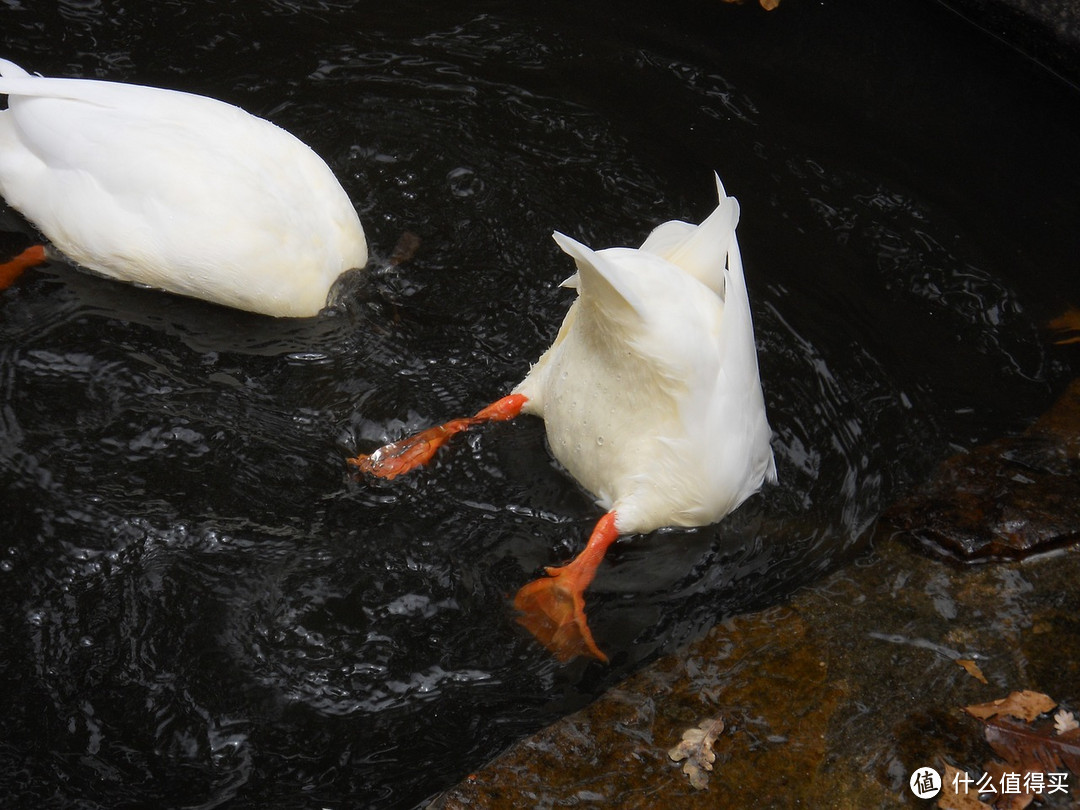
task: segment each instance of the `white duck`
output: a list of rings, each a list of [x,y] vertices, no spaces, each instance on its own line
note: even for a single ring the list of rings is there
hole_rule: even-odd
[[[513,393],[473,416],[439,426],[350,461],[363,470],[388,479],[426,461],[451,435],[474,424],[530,413],[543,417],[552,454],[608,511],[596,526],[585,549],[567,566],[546,569],[549,576],[525,585],[514,598],[523,624],[563,660],[583,653],[604,660],[586,623],[583,595],[609,545],[622,534],[646,532],[665,526],[703,526],[720,520],[776,475],[758,368],[751,315],[735,231],[740,209],[716,178],[720,204],[700,226],[673,220],[657,227],[639,249],[617,248],[595,251],[557,232],[556,241],[577,263],[578,273],[565,284],[579,291],[554,342]]]
[[[100,274],[267,315],[301,317],[316,315],[326,304],[330,288],[342,272],[367,265],[367,244],[357,213],[329,168],[308,146],[280,128],[227,103],[182,92],[114,82],[32,76],[12,62],[0,59],[0,94],[8,95],[8,109],[0,112],[0,194],[40,230],[53,246],[72,261]],[[36,247],[13,262],[14,270],[45,257]]]

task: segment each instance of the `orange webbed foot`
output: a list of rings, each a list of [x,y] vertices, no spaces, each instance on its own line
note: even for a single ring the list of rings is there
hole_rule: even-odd
[[[464,422],[468,420],[456,420],[452,422],[430,428],[412,436],[386,445],[367,455],[362,454],[346,461],[363,472],[388,480],[428,463],[440,447],[448,441],[450,437],[464,428],[460,427],[455,428],[455,422]]]
[[[508,420],[517,417],[528,398],[519,394],[511,394],[487,406],[472,417],[452,420],[446,423],[426,429],[415,435],[386,445],[370,454],[349,458],[347,462],[362,472],[386,479],[391,479],[428,463],[438,450],[455,434],[485,422]]]
[[[41,245],[34,245],[24,250],[18,255],[4,263],[0,264],[0,290],[6,289],[19,278],[26,269],[42,264],[46,261],[45,248]]]
[[[547,576],[528,583],[519,590],[514,600],[514,606],[521,614],[517,621],[532,633],[535,638],[561,661],[568,661],[577,656],[588,656],[604,662],[609,660],[595,643],[585,615],[584,592],[593,579],[607,549],[619,536],[615,512],[608,512],[596,525],[584,550],[566,566],[546,568]]]
[[[566,662],[578,656],[588,656],[604,662],[609,660],[595,643],[585,615],[584,589],[574,583],[572,578],[567,581],[565,571],[567,567],[546,569],[549,576],[528,583],[519,590],[514,599],[514,606],[521,614],[517,619],[538,641],[561,661]]]

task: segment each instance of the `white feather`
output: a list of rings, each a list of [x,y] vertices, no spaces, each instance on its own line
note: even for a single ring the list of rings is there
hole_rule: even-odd
[[[80,79],[34,77],[7,60],[0,60],[0,94],[8,95],[8,109],[0,112],[0,193],[73,262],[107,276],[274,316],[311,316],[325,306],[330,287],[343,272],[367,264],[367,245],[354,207],[326,164],[305,144],[278,127],[224,102],[186,93],[136,85]]]
[[[576,261],[578,298],[574,301],[554,342],[515,391],[528,397],[524,410],[543,417],[553,454],[606,508],[615,510],[617,527],[621,533],[650,531],[663,526],[699,526],[720,520],[776,474],[758,368],[752,321],[735,230],[739,214],[737,202],[726,195],[717,177],[720,204],[700,226],[674,221],[659,226],[639,249],[617,248],[595,251],[559,233],[554,239]]]

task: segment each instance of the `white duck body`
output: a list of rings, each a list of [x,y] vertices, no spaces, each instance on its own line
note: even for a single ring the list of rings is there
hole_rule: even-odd
[[[193,94],[122,83],[32,76],[8,60],[0,60],[0,94],[8,95],[8,109],[0,112],[0,194],[71,261],[104,275],[267,315],[302,317],[315,315],[325,306],[331,285],[345,271],[367,265],[367,244],[357,213],[328,166],[308,146],[278,127],[226,103]]]
[[[543,417],[553,456],[614,515],[618,533],[646,532],[665,526],[700,526],[718,521],[758,490],[765,480],[775,481],[776,473],[758,368],[751,316],[735,232],[739,208],[716,178],[721,204],[700,226],[671,220],[655,229],[640,249],[617,248],[594,251],[558,233],[555,240],[577,262],[578,274],[566,283],[579,291],[554,342],[515,391],[528,397],[523,410]]]

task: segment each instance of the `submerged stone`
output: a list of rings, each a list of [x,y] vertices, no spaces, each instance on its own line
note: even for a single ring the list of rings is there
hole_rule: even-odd
[[[962,709],[1026,688],[1045,692],[1062,706],[1075,710],[1080,700],[1080,594],[1072,586],[1080,569],[1080,553],[1068,552],[994,566],[949,567],[890,538],[881,538],[870,557],[793,596],[788,603],[724,621],[678,655],[667,656],[618,685],[592,704],[524,740],[432,802],[428,810],[522,807],[717,808],[897,808],[936,805],[914,799],[908,782],[919,769],[955,765],[978,777],[994,754],[985,741],[982,725]],[[716,757],[704,788],[696,789],[668,753],[686,731],[721,716],[725,726],[711,746]],[[1047,808],[1074,807],[1077,786],[1070,774],[1071,793],[1043,797]]]
[[[889,510],[889,519],[941,554],[968,560],[1005,559],[1000,565],[951,566],[916,553],[880,525],[870,556],[776,606],[722,622],[678,655],[665,656],[586,707],[526,739],[431,803],[430,809],[590,806],[640,808],[787,807],[896,808],[912,806],[911,777],[925,768],[957,768],[977,778],[995,757],[978,722],[961,709],[1021,690],[1039,690],[1073,711],[1080,705],[1080,594],[1074,586],[1080,566],[1080,381],[1020,437],[995,442],[946,462],[924,491]],[[711,769],[694,784],[668,754],[686,731],[722,718],[722,731],[710,741]],[[1048,808],[1073,807],[1077,789],[1073,780],[1069,794],[1042,797]],[[1065,548],[1020,562],[1015,559],[1054,547]]]
[[[899,528],[923,547],[941,555],[972,562],[1000,559],[1020,559],[1032,554],[1080,543],[1080,381],[1074,381],[1053,407],[1020,436],[1000,439],[946,460],[928,483],[912,496],[896,504],[883,515],[883,522]]]

